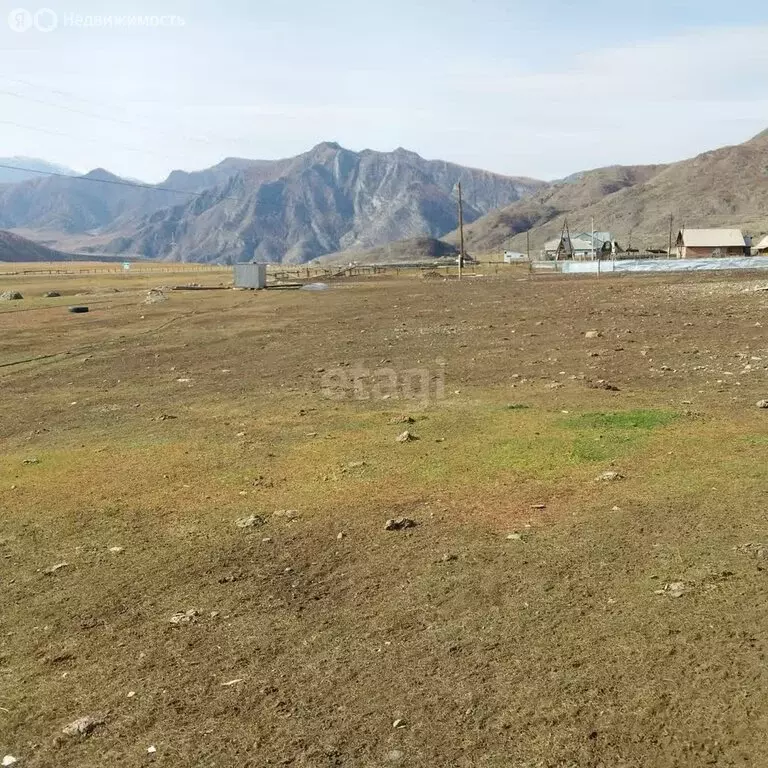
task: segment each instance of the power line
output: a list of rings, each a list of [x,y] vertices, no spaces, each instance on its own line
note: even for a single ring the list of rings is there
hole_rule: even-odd
[[[71,134],[35,126],[28,125],[9,120],[0,120],[0,125],[9,125],[23,129],[71,139],[85,141],[98,144],[103,144],[102,140],[87,136],[78,136]],[[130,146],[110,141],[109,145],[128,151],[146,154],[151,154],[169,160],[167,155],[150,149]]]
[[[200,192],[186,191],[128,181],[121,179],[106,179],[96,178],[89,176],[72,176],[67,174],[51,171],[46,171],[7,164],[0,164],[0,168],[10,170],[21,171],[48,176],[60,177],[72,180],[86,181],[138,188],[153,191],[158,191],[169,192],[177,194],[199,197],[204,197],[210,194],[211,190]],[[240,198],[225,196],[221,199],[239,200]]]
[[[103,115],[42,99],[37,98],[13,91],[1,89],[1,94],[43,105],[60,109],[75,114],[131,127],[139,127],[145,130],[150,130],[154,133],[168,136],[178,141],[180,135],[159,131],[153,126],[133,120],[125,120],[118,117]],[[114,105],[83,99],[75,94],[34,84],[26,81],[0,76],[5,81],[42,89],[58,95],[76,99],[87,104],[115,109]],[[211,145],[215,143],[243,143],[243,138],[235,139],[220,137],[214,137],[184,136],[185,139]]]

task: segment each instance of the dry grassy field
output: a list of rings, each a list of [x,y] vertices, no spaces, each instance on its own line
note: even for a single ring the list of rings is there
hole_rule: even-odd
[[[768,296],[759,277],[730,275],[603,278],[529,277],[511,272],[456,280],[385,276],[336,281],[325,291],[166,291],[164,301],[146,305],[147,288],[183,282],[227,283],[229,274],[0,275],[0,290],[21,290],[25,300],[0,303],[0,755],[14,755],[22,768],[294,766],[513,768],[761,765],[768,755],[768,618],[768,514],[765,506],[768,411],[755,407],[767,395],[768,345],[764,327]],[[82,717],[94,718],[87,735],[65,735],[65,726]],[[415,521],[405,530],[385,530],[394,517]],[[89,314],[67,313],[73,303],[90,305]]]

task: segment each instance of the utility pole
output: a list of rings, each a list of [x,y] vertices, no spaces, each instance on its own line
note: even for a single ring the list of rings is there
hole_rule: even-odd
[[[459,281],[461,278],[464,259],[464,242],[463,219],[463,205],[462,198],[461,183],[457,182],[458,194],[458,212],[460,236],[460,251],[458,259],[458,265]]]
[[[529,276],[532,272],[532,267],[530,247],[530,229],[526,231],[526,238],[527,258],[529,266]]]
[[[669,221],[669,241],[668,258],[672,259],[672,236],[673,220],[673,216],[674,215],[670,214]]]

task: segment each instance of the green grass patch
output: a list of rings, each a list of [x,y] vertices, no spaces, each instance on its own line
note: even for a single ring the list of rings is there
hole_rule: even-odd
[[[609,430],[649,430],[668,425],[678,418],[678,414],[671,411],[652,409],[639,409],[635,410],[614,412],[597,412],[581,414],[565,421],[565,425],[574,428],[585,428]]]

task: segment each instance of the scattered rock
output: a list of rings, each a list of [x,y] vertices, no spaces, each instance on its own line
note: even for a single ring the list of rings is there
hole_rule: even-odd
[[[177,416],[168,414],[162,414],[156,417],[155,417],[154,421],[157,421],[161,422],[169,420],[173,420],[177,418]]]
[[[735,550],[759,559],[763,559],[768,558],[768,544],[756,543],[748,543],[734,548]]]
[[[23,296],[20,292],[16,291],[7,291],[0,294],[0,301],[5,301],[22,300]]]
[[[385,522],[385,530],[390,531],[398,531],[413,528],[417,526],[417,523],[412,519],[405,517],[390,519]]]
[[[594,339],[602,337],[603,334],[597,330],[590,330],[584,333],[585,339]]]
[[[517,541],[521,541],[525,539],[522,533],[516,532],[514,532],[507,535],[507,540]]]
[[[264,522],[263,518],[254,514],[236,520],[237,527],[242,528],[251,528],[263,526]]]
[[[768,400],[764,399],[762,400],[761,400],[756,403],[756,407],[762,409],[768,409]]]
[[[167,301],[167,297],[163,291],[159,289],[150,289],[147,293],[146,297],[144,300],[143,304],[153,304],[162,302]]]
[[[199,614],[200,612],[196,609],[190,609],[184,612],[178,612],[171,616],[169,620],[170,623],[177,625],[192,623]]]
[[[412,442],[418,439],[417,436],[413,435],[410,431],[406,430],[397,437],[396,441],[400,443]]]
[[[39,459],[35,457],[31,458],[25,459],[22,462],[23,465],[35,465],[40,463]]]
[[[407,723],[404,718],[399,718],[395,720],[394,720],[392,725],[394,729],[395,728],[398,729],[406,727]]]
[[[599,378],[598,380],[594,381],[587,382],[587,387],[591,389],[596,389],[608,391],[612,391],[616,392],[620,391],[619,387]]]
[[[442,562],[452,562],[458,560],[458,556],[455,554],[450,553],[446,553],[441,557]]]
[[[119,554],[124,552],[124,547],[120,546],[113,546],[109,547],[108,551],[113,554]]]
[[[366,462],[364,461],[354,461],[347,464],[347,468],[353,469],[355,468],[359,468],[365,466]]]
[[[387,753],[386,757],[386,761],[390,763],[399,763],[403,760],[404,756],[403,752],[399,750],[392,750]]]
[[[596,481],[603,482],[610,482],[617,481],[625,478],[625,476],[619,472],[614,470],[609,470],[604,472],[597,476]]]
[[[59,297],[62,295],[57,291],[51,291],[43,293],[43,298],[54,298]]]
[[[299,514],[297,510],[286,509],[288,510],[277,510],[273,512],[273,516],[276,517],[285,519],[289,521],[294,521],[299,518]]]
[[[2,762],[2,766],[5,768],[12,766],[18,763],[18,759],[12,755],[4,755]]]
[[[562,383],[557,381],[553,381],[545,385],[545,388],[550,390],[554,390],[559,389],[563,387]]]
[[[343,532],[339,532],[337,535],[337,540],[342,540],[345,538],[345,534]]]
[[[91,716],[85,716],[70,723],[63,728],[62,732],[65,736],[72,737],[81,737],[90,735],[95,730],[104,724],[104,719]]]
[[[412,416],[408,415],[402,415],[390,419],[389,424],[413,424],[416,420]]]
[[[654,594],[677,598],[682,597],[684,593],[688,591],[688,588],[684,582],[672,582],[664,585],[662,589],[655,590]]]
[[[42,572],[47,575],[52,575],[65,568],[69,567],[69,563],[65,562],[62,562],[49,567]]]
[[[152,745],[147,748],[147,753],[150,754],[154,754],[158,751],[157,750],[156,746]]]

